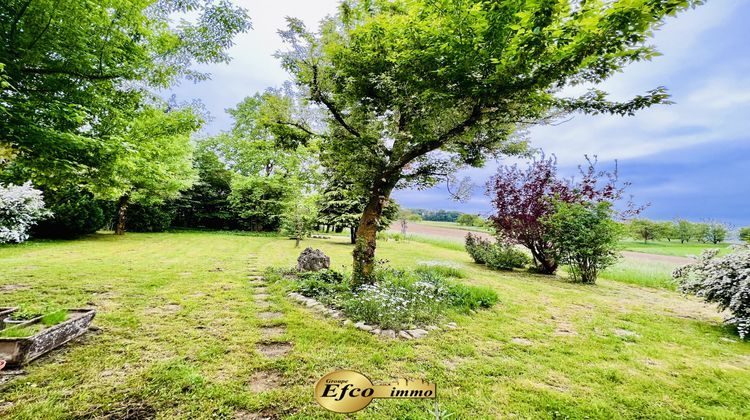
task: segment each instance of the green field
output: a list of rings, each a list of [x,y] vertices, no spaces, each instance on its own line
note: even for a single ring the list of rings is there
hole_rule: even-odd
[[[726,243],[715,244],[694,242],[682,244],[678,241],[650,241],[646,243],[642,241],[630,240],[626,240],[621,242],[623,250],[661,255],[680,256],[684,257],[700,255],[703,250],[710,249],[721,249],[720,254],[725,254],[729,252],[731,245]]]
[[[388,341],[350,327],[344,327],[290,301],[278,283],[269,286],[271,306],[284,313],[282,320],[261,320],[247,278],[249,273],[271,265],[291,266],[299,252],[288,239],[225,233],[182,232],[159,234],[98,235],[72,242],[36,242],[0,248],[0,305],[96,307],[99,330],[28,366],[25,374],[0,388],[0,417],[48,419],[107,415],[145,417],[155,413],[164,418],[253,417],[334,418],[313,401],[311,387],[320,376],[339,368],[355,369],[382,383],[400,377],[420,378],[437,383],[439,409],[453,418],[711,417],[740,418],[750,416],[750,343],[742,342],[721,324],[721,317],[712,308],[669,291],[637,287],[605,280],[594,286],[571,285],[558,279],[521,273],[492,272],[472,263],[464,252],[413,242],[382,241],[378,256],[399,267],[413,267],[418,261],[449,261],[462,266],[469,276],[461,281],[492,287],[501,296],[498,306],[471,316],[455,316],[458,330],[435,333],[420,341]],[[382,399],[352,418],[432,418],[433,403],[426,401]],[[261,326],[286,327],[279,340],[293,345],[289,354],[276,360],[260,356],[255,346],[262,341]],[[304,241],[329,253],[334,267],[349,266],[351,247],[344,238]],[[268,389],[255,389],[258,378],[273,378]]]

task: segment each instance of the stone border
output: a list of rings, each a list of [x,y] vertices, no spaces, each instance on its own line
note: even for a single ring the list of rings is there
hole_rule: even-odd
[[[392,330],[388,329],[384,330],[377,326],[365,324],[364,322],[359,322],[355,323],[351,320],[346,318],[344,314],[340,311],[327,307],[316,299],[307,297],[299,293],[292,292],[287,295],[294,300],[322,314],[338,320],[345,326],[352,325],[358,329],[387,338],[395,339],[399,338],[408,340],[424,338],[430,331],[440,331],[440,327],[433,325],[423,327],[404,330]],[[455,322],[450,322],[444,325],[442,329],[449,330],[455,330],[457,326]]]

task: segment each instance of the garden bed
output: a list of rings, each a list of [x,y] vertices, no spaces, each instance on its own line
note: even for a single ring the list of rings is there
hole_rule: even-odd
[[[64,319],[59,322],[52,321],[49,323],[45,322],[49,315],[41,316],[20,322],[14,325],[6,325],[0,332],[0,360],[6,360],[8,368],[21,366],[61,346],[86,332],[95,315],[95,311],[90,309],[71,309],[64,311]],[[8,314],[14,312],[9,310]]]
[[[464,276],[461,270],[452,266],[432,264],[423,264],[410,271],[404,271],[381,267],[376,271],[374,283],[352,288],[348,276],[331,270],[304,273],[269,271],[267,279],[285,282],[291,298],[323,314],[339,320],[344,324],[352,324],[358,329],[387,338],[411,339],[424,337],[432,331],[456,329],[456,324],[448,321],[452,314],[465,314],[492,307],[498,300],[495,292],[486,288],[466,285],[455,280]]]

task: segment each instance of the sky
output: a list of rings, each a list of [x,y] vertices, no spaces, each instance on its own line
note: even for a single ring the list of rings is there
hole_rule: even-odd
[[[750,225],[750,41],[750,0],[715,0],[668,20],[651,41],[663,55],[653,60],[631,66],[597,87],[611,93],[613,99],[624,100],[659,86],[667,87],[675,104],[654,107],[640,112],[634,117],[576,115],[573,119],[560,125],[533,127],[528,135],[532,146],[557,157],[561,173],[574,176],[585,155],[596,155],[602,168],[612,167],[617,159],[620,179],[633,183],[628,191],[637,203],[650,205],[641,215],[658,220],[685,218],[692,220],[720,220],[736,226]],[[239,37],[230,52],[234,60],[229,64],[205,66],[200,69],[212,73],[212,79],[196,84],[187,81],[170,91],[181,101],[200,99],[212,116],[204,131],[211,135],[228,128],[232,121],[225,112],[247,96],[271,87],[279,87],[289,77],[272,54],[283,47],[276,31],[285,27],[285,16],[301,18],[308,27],[316,27],[321,18],[336,11],[337,0],[252,0],[234,0],[248,10],[253,22],[253,30]],[[470,176],[475,186],[473,195],[465,202],[453,202],[443,186],[424,191],[395,191],[394,196],[401,205],[408,208],[451,209],[486,215],[492,212],[489,198],[484,195],[484,185],[499,165],[513,163],[517,160],[489,161],[484,168],[464,170],[459,176]]]

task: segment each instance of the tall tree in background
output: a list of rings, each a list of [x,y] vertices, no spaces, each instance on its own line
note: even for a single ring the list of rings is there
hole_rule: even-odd
[[[127,207],[130,203],[153,204],[178,197],[180,192],[191,187],[197,175],[192,165],[192,145],[189,137],[201,126],[202,122],[192,109],[164,110],[153,107],[147,107],[141,111],[127,129],[121,140],[122,151],[113,162],[110,171],[101,171],[105,176],[98,184],[96,192],[103,196],[108,196],[117,199],[117,217],[115,233],[121,235],[125,230],[125,220]]]
[[[605,92],[593,89],[579,97],[563,97],[556,94],[571,85],[600,83],[633,62],[651,59],[657,52],[646,42],[666,17],[701,2],[697,0],[499,2],[476,0],[372,0],[343,2],[337,15],[322,22],[319,32],[309,32],[299,20],[289,19],[289,29],[282,35],[291,48],[278,55],[308,99],[328,113],[328,131],[319,133],[325,165],[345,174],[367,192],[367,202],[357,232],[358,240],[353,253],[354,277],[353,286],[373,281],[377,226],[385,204],[394,188],[406,186],[427,187],[449,177],[456,169],[466,165],[481,166],[487,157],[523,153],[526,144],[515,135],[520,128],[550,122],[573,112],[630,115],[643,108],[667,101],[668,96],[662,87],[624,102],[609,101]],[[295,120],[285,122],[308,133],[314,130]]]
[[[2,179],[19,182],[31,180],[44,191],[50,201],[70,205],[69,200],[58,200],[55,195],[81,195],[106,186],[94,185],[102,180],[98,173],[100,168],[112,165],[124,152],[120,140],[128,126],[151,96],[150,90],[167,88],[180,79],[203,80],[209,75],[194,70],[192,64],[226,62],[230,59],[226,52],[235,35],[250,29],[249,18],[244,10],[224,1],[202,0],[111,0],[91,1],[69,0],[4,0],[0,6],[0,66],[4,67],[4,80],[0,85],[0,113],[0,149],[12,151],[14,158],[0,173]]]
[[[216,155],[232,173],[231,192],[228,198],[232,208],[242,221],[242,228],[266,231],[278,229],[289,204],[299,196],[311,192],[319,182],[318,164],[315,141],[310,141],[309,135],[297,129],[277,124],[276,121],[289,118],[294,107],[294,98],[280,90],[247,97],[234,108],[228,111],[235,121],[231,130],[201,141],[202,146]]]

